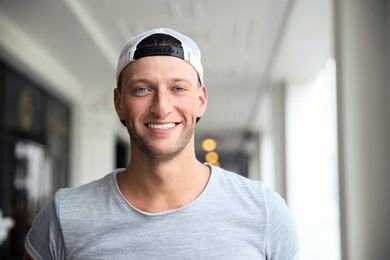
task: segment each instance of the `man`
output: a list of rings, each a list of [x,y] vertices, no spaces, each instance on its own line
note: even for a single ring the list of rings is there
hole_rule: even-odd
[[[194,130],[197,120],[203,116],[207,105],[207,91],[203,81],[203,70],[197,45],[190,38],[170,29],[162,28],[146,32],[131,39],[124,47],[119,59],[116,78],[118,87],[114,90],[114,105],[119,118],[127,128],[131,143],[131,158],[127,169],[118,169],[104,178],[77,188],[59,190],[53,199],[37,218],[26,239],[26,249],[29,255],[38,259],[293,259],[297,254],[298,249],[295,228],[288,209],[280,196],[268,189],[261,183],[201,162],[196,159],[194,145]]]

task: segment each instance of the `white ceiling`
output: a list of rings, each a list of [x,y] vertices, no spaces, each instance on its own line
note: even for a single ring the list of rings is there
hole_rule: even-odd
[[[205,71],[205,80],[209,94],[209,105],[205,116],[198,125],[197,131],[199,138],[207,136],[217,137],[221,149],[236,151],[239,147],[243,133],[248,131],[256,112],[256,104],[261,101],[261,92],[275,82],[282,82],[305,79],[313,76],[325,63],[331,52],[330,24],[331,0],[242,0],[238,1],[216,0],[59,0],[0,0],[0,55],[16,67],[73,103],[82,103],[106,116],[113,113],[112,98],[112,90],[115,84],[115,69],[118,55],[124,43],[132,36],[146,30],[158,27],[171,27],[193,38],[198,44],[202,52],[202,59]]]

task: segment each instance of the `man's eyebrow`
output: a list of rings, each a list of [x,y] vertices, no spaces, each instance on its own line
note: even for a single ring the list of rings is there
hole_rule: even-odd
[[[127,82],[130,84],[141,83],[146,83],[148,84],[153,83],[151,81],[145,78],[140,78],[136,79],[131,79]]]
[[[190,82],[190,80],[183,78],[174,78],[173,77],[172,82]]]

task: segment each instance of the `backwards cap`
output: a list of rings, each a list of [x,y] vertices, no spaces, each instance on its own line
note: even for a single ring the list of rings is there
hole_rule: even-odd
[[[171,56],[180,58],[186,61],[192,65],[197,72],[199,78],[202,85],[204,84],[203,77],[203,68],[201,62],[201,53],[198,47],[194,41],[190,38],[178,32],[168,28],[160,28],[151,30],[138,35],[132,38],[126,43],[121,52],[119,58],[116,74],[116,83],[118,84],[119,77],[123,69],[129,64],[137,59],[148,56]],[[145,47],[137,49],[137,45],[144,39],[154,34],[164,34],[169,35],[175,38],[181,42],[182,48],[171,46],[161,46]]]

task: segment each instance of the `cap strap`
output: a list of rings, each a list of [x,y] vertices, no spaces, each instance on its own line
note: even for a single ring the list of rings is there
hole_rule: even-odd
[[[184,53],[183,49],[179,47],[169,46],[154,46],[150,47],[144,47],[136,50],[133,57],[134,60],[144,57],[149,56],[172,56],[180,58],[184,60]]]

